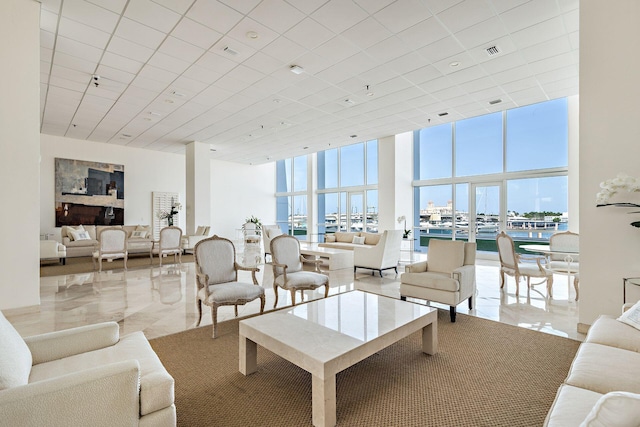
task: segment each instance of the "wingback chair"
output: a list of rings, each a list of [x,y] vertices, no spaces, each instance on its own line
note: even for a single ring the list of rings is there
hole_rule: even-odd
[[[473,309],[473,300],[476,289],[476,272],[475,268],[476,244],[462,241],[430,239],[427,260],[406,266],[405,271],[401,276],[400,293],[401,299],[405,300],[409,297],[427,300],[449,305],[451,323],[456,321],[456,306],[468,298],[469,309]]]
[[[10,426],[147,426],[169,427],[176,425],[176,409],[174,403],[174,380],[167,371],[141,331],[120,336],[117,322],[100,323],[23,338],[0,311],[0,424]]]
[[[560,273],[567,274],[569,278],[573,276],[573,282],[576,294],[576,301],[578,301],[579,295],[579,234],[567,231],[555,233],[549,239],[550,252],[549,256],[548,269],[556,273]],[[553,297],[550,291],[549,297]]]
[[[272,266],[274,279],[273,286],[275,296],[274,309],[278,301],[278,287],[289,290],[291,294],[292,304],[295,305],[295,291],[312,290],[325,285],[325,292],[324,296],[327,297],[329,289],[329,277],[321,273],[319,268],[320,260],[310,260],[303,257],[300,252],[300,244],[297,238],[292,236],[283,234],[274,238],[270,243],[272,259]],[[303,262],[310,262],[315,264],[315,272],[303,270]]]
[[[519,296],[519,282],[521,277],[526,277],[527,281],[527,289],[531,289],[531,277],[544,279],[541,282],[533,284],[535,285],[547,282],[547,289],[548,295],[551,295],[551,290],[553,282],[553,272],[546,268],[546,259],[541,256],[529,256],[528,259],[533,262],[521,262],[525,259],[521,255],[516,253],[513,239],[503,231],[497,236],[496,240],[501,267],[500,268],[500,287],[504,289],[505,281],[505,275],[514,276],[516,284],[516,296]]]
[[[280,226],[276,225],[263,225],[262,228],[262,233],[263,243],[265,255],[265,259],[266,261],[266,256],[271,254],[271,250],[270,245],[272,239],[278,236],[283,234]]]
[[[401,245],[403,230],[385,230],[377,244],[373,246],[367,245],[362,245],[362,247],[354,247],[354,274],[358,268],[365,268],[373,270],[372,275],[377,270],[382,278],[382,270],[393,269],[398,273],[397,267],[400,257]]]
[[[217,329],[217,307],[233,304],[236,318],[238,314],[238,305],[243,305],[258,298],[261,300],[260,313],[263,313],[265,302],[264,289],[259,285],[255,273],[260,269],[252,267],[242,267],[236,261],[236,253],[234,245],[230,240],[213,235],[213,237],[203,240],[197,243],[194,250],[196,269],[196,277],[197,293],[196,302],[199,316],[196,327],[200,325],[202,314],[202,304],[210,306],[213,325],[213,332],[212,337],[216,339]],[[238,282],[238,271],[251,271],[252,283]]]
[[[97,250],[93,252],[92,257],[94,268],[95,271],[96,267],[96,260],[98,261],[100,273],[102,270],[102,262],[105,258],[109,262],[122,257],[125,271],[127,268],[127,260],[128,256],[127,245],[127,237],[126,232],[122,229],[108,228],[101,231],[99,238],[99,242]]]
[[[158,255],[159,259],[159,265],[162,266],[162,260],[164,256],[174,255],[174,264],[177,260],[181,265],[182,243],[182,231],[179,227],[173,226],[168,226],[160,230],[160,236],[159,241],[156,245],[155,243],[151,253]],[[178,260],[175,259],[177,255]]]

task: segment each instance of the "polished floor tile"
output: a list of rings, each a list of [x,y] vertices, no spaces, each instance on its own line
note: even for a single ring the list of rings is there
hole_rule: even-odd
[[[106,321],[118,321],[123,334],[142,330],[149,339],[194,328],[198,320],[195,299],[195,263],[184,263],[180,265],[169,264],[158,267],[108,271],[41,278],[41,306],[39,312],[6,315],[23,336],[31,335]],[[577,332],[578,310],[573,287],[565,275],[554,276],[554,299],[546,298],[546,285],[533,286],[529,291],[522,282],[519,296],[515,297],[515,280],[510,276],[504,289],[499,288],[499,264],[493,261],[477,260],[477,294],[474,309],[470,310],[465,302],[458,306],[458,312],[574,339],[581,340],[585,337]],[[354,276],[353,269],[327,271],[330,278],[330,295],[357,289],[392,297],[399,298],[399,275],[387,270],[382,277],[360,268]],[[265,288],[266,300],[265,309],[273,309],[275,298],[271,265],[261,265],[257,280]],[[239,317],[259,312],[259,299],[238,308]],[[278,308],[291,304],[290,293],[279,288]],[[218,319],[223,321],[234,317],[233,306],[219,308]],[[303,296],[305,301],[322,297],[324,289],[305,291]],[[202,325],[211,325],[211,318],[209,307],[203,306]],[[240,280],[251,281],[250,273],[240,271]],[[448,308],[434,302],[435,307]],[[424,305],[425,301],[413,300]],[[301,299],[298,292],[296,302]]]

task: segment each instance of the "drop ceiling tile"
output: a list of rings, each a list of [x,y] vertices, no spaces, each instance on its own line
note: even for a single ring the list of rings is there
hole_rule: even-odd
[[[102,56],[102,50],[80,42],[59,36],[57,40],[57,44],[56,48],[57,52],[63,53],[83,59],[93,63],[98,63],[98,62]]]
[[[227,33],[229,37],[236,40],[244,45],[250,46],[253,50],[258,51],[279,37],[279,34],[258,22],[245,16],[232,30]],[[251,33],[256,33],[256,38],[250,38]]]
[[[216,43],[209,51],[219,56],[230,60],[236,63],[240,63],[251,57],[257,50],[246,44],[244,44],[233,38],[225,36]]]
[[[448,74],[448,75],[452,82],[459,85],[476,80],[485,78],[489,77],[485,70],[481,67],[476,65],[453,72]]]
[[[535,25],[555,17],[560,13],[556,0],[537,0],[533,2],[528,2],[504,12],[499,15],[507,27],[508,31],[512,33]]]
[[[419,49],[418,52],[425,58],[431,62],[434,63],[443,59],[462,53],[464,50],[455,38],[451,36],[448,36],[431,44]]]
[[[178,74],[153,66],[147,63],[142,69],[138,75],[138,77],[142,78],[146,78],[154,80],[167,84],[167,85],[174,81],[178,76]]]
[[[191,63],[195,62],[198,59],[204,54],[205,50],[192,44],[191,44],[171,36],[164,41],[158,50],[159,52],[184,61]]]
[[[284,62],[289,62],[306,52],[306,49],[297,43],[287,38],[282,36],[273,41],[270,45],[266,46],[262,51],[271,56]]]
[[[456,37],[465,48],[470,49],[474,47],[491,43],[498,39],[507,35],[506,28],[502,22],[498,17],[494,16],[484,21],[460,31],[455,34]]]
[[[528,62],[534,62],[550,56],[554,56],[569,52],[572,50],[569,40],[567,36],[561,36],[561,37],[550,40],[521,50],[524,59]]]
[[[90,85],[87,92],[93,95],[113,100],[117,100],[126,88],[127,87],[116,82],[111,81],[111,82],[101,84],[99,87],[97,87]]]
[[[130,59],[142,62],[147,62],[154,52],[154,50],[119,37],[113,37],[107,46],[107,50]]]
[[[197,0],[186,15],[186,17],[190,18],[220,33],[225,34],[235,26],[242,19],[243,15],[229,7],[215,0]]]
[[[55,40],[55,36],[53,33],[46,31],[41,30],[40,33],[40,47],[43,48],[52,49],[54,48]]]
[[[183,15],[194,2],[194,0],[151,0],[166,8],[170,9],[179,14]],[[106,1],[111,1],[109,0],[103,0]]]
[[[62,36],[71,39],[96,47],[102,49],[106,46],[111,35],[108,33],[81,23],[63,17],[61,18],[58,32],[58,36]]]
[[[496,46],[500,52],[498,56],[501,56],[516,52],[517,49],[510,36],[506,36],[488,43],[486,43],[474,48],[466,50],[476,63],[483,63],[492,60],[497,56],[490,56],[487,51],[487,49]]]
[[[344,37],[362,49],[366,49],[375,44],[378,43],[392,35],[392,33],[373,18],[370,17],[354,26],[342,33]]]
[[[110,33],[112,32],[117,24],[119,18],[119,14],[114,13],[108,10],[90,3],[84,0],[66,0],[63,2],[62,11],[63,15],[67,18],[77,22],[81,22],[105,32]]]
[[[367,49],[367,54],[374,58],[381,63],[385,63],[412,51],[401,39],[395,36],[392,36],[372,46]]]
[[[561,68],[551,71],[537,74],[536,77],[537,81],[543,85],[555,81],[569,79],[573,79],[574,85],[578,82],[578,78],[579,72],[577,64]]]
[[[128,73],[137,74],[143,66],[142,62],[132,60],[116,54],[111,52],[105,52],[105,53],[100,63],[116,69],[128,72]]]
[[[167,33],[171,31],[181,18],[181,15],[169,9],[149,0],[138,0],[128,3],[124,16],[137,22],[162,32]]]
[[[512,9],[521,5],[531,0],[491,0],[493,7],[499,15],[506,11]]]
[[[307,49],[313,49],[334,37],[334,33],[311,18],[306,18],[285,33],[285,36],[290,39],[294,40],[299,44]]]
[[[91,3],[98,6],[120,15],[124,9],[127,3],[127,0],[87,0],[87,2]]]
[[[40,29],[48,32],[54,34],[56,33],[58,24],[58,14],[44,9],[43,7],[40,12]]]
[[[146,64],[153,66],[169,71],[176,74],[180,74],[186,70],[190,66],[190,62],[182,60],[172,56],[170,56],[159,51],[156,51]]]
[[[62,1],[63,0],[41,0],[41,5],[42,9],[52,12],[57,13],[59,13]]]
[[[440,24],[437,19],[431,17],[397,34],[408,46],[414,50],[421,48],[444,38],[450,35],[449,31]]]
[[[167,87],[168,83],[155,80],[147,77],[143,75],[138,75],[131,83],[132,86],[135,86],[143,89],[152,90],[159,92],[164,91]]]
[[[412,51],[392,60],[388,61],[385,65],[390,69],[397,73],[397,74],[402,75],[410,72],[425,66],[429,65],[429,61],[428,61],[416,52]]]
[[[351,0],[330,0],[317,10],[311,14],[312,18],[335,33],[338,34],[355,25],[368,17],[368,13]]]
[[[203,67],[196,64],[189,67],[182,75],[188,78],[193,79],[206,84],[210,84],[214,82],[220,78],[223,74]]]
[[[443,76],[417,85],[428,94],[432,94],[434,92],[440,91],[454,86],[454,83],[447,76]]]
[[[322,6],[328,0],[287,0],[288,3],[299,10],[308,15],[312,14],[316,10]]]
[[[242,63],[244,65],[253,69],[261,72],[265,74],[270,74],[280,68],[289,65],[277,59],[265,54],[261,52],[258,52]]]
[[[57,76],[51,76],[48,80],[50,87],[57,87],[72,90],[78,92],[84,92],[88,86],[89,82],[83,83],[77,82],[70,80]]]
[[[81,71],[70,68],[64,67],[59,65],[53,64],[51,67],[51,76],[58,76],[70,80],[83,83],[90,83],[91,75]]]
[[[171,35],[179,39],[204,49],[210,49],[216,42],[222,38],[222,34],[206,26],[188,18],[183,18],[171,33]]]
[[[519,52],[508,54],[498,56],[493,58],[489,61],[484,62],[481,65],[488,74],[498,73],[504,70],[512,69],[525,64],[524,60]]]
[[[390,31],[395,34],[405,30],[431,17],[432,15],[427,6],[422,1],[414,0],[406,0],[392,3],[374,14],[374,18]]]
[[[415,70],[404,74],[403,77],[413,83],[417,85],[437,78],[442,77],[442,73],[435,68],[431,65],[428,65]]]
[[[564,24],[561,17],[556,17],[540,23],[516,32],[512,33],[511,37],[517,47],[521,49],[549,40],[560,37],[565,34]]]
[[[57,52],[54,57],[54,64],[59,66],[72,69],[85,74],[87,80],[89,80],[91,76],[94,72],[96,68],[97,61],[87,61],[77,57],[66,54],[61,52]]]
[[[460,84],[461,88],[468,93],[471,93],[486,89],[495,87],[496,85],[491,77],[486,76],[478,79],[468,81]]]
[[[125,17],[122,18],[115,32],[115,36],[137,44],[153,50],[158,48],[167,35],[166,33],[147,26]]]
[[[538,74],[549,71],[567,67],[567,66],[576,65],[578,63],[575,57],[570,53],[565,53],[552,57],[546,58],[542,60],[530,63],[529,65],[531,70],[534,74]]]
[[[220,87],[214,86],[210,86],[204,90],[197,95],[192,98],[191,101],[196,104],[207,106],[213,106],[217,105],[232,96],[233,92],[224,89]]]
[[[50,64],[52,60],[53,56],[53,50],[49,48],[41,47],[40,50],[40,61],[46,63],[46,69],[50,68]]]
[[[471,27],[488,19],[495,15],[492,9],[485,0],[475,0],[473,1],[467,1],[459,3],[439,13],[438,18],[449,31],[456,33],[465,29]]]
[[[571,33],[572,32],[577,32],[579,29],[579,10],[575,9],[563,14],[562,18],[567,32]]]
[[[304,13],[282,0],[264,0],[254,9],[249,13],[249,17],[258,22],[266,26],[280,34],[284,33],[295,25],[305,17]]]

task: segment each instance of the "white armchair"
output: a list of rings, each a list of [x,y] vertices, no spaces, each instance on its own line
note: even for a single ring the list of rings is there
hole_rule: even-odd
[[[23,339],[0,311],[0,423],[4,425],[91,426],[176,426],[176,411],[174,403],[174,381],[162,364],[141,331],[120,337],[118,323],[110,322],[86,326],[29,337]]]
[[[428,260],[406,266],[406,272],[401,275],[400,294],[403,300],[409,297],[427,300],[449,305],[451,322],[455,322],[456,316],[456,306],[468,298],[469,308],[473,309],[473,299],[476,289],[475,268],[476,244],[462,241],[441,240],[431,239],[429,243]]]
[[[270,243],[272,239],[284,233],[282,231],[279,225],[263,225],[262,228],[262,233],[263,243],[265,255],[265,261],[266,259],[266,255],[271,255]]]
[[[185,251],[193,251],[197,243],[207,238],[208,238],[210,230],[210,226],[198,226],[194,234],[192,235],[182,235],[182,249]]]
[[[380,276],[382,277],[382,271],[388,269],[393,269],[398,273],[397,267],[400,257],[400,250],[403,230],[385,230],[380,239],[376,245],[365,245],[354,247],[354,274],[358,268],[365,268],[379,271]]]
[[[66,262],[66,247],[62,244],[54,240],[40,240],[40,261],[51,260],[56,260],[60,261],[63,266]]]

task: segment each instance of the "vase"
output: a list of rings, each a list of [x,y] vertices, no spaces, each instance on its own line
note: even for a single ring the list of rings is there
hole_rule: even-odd
[[[173,216],[172,218],[171,216],[167,218],[168,226],[173,226]]]

